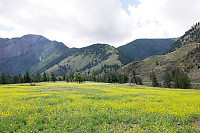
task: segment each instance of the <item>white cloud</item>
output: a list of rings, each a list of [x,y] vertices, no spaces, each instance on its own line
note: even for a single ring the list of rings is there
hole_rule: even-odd
[[[10,25],[14,28],[14,32],[16,36],[31,33],[40,34],[45,36],[51,39],[64,42],[67,45],[71,47],[75,46],[80,47],[84,45],[88,45],[99,42],[102,43],[118,44],[124,40],[124,38],[130,37],[131,29],[126,25],[130,25],[130,19],[124,10],[120,7],[120,3],[115,0],[94,0],[96,1],[88,0],[72,0],[31,0],[27,1],[23,0],[19,0],[13,1],[9,0],[7,1],[1,0],[0,2],[3,6],[0,10],[0,20],[4,19],[9,22],[14,22]],[[23,26],[23,33],[17,30]],[[4,32],[0,32],[0,36],[6,37],[5,36]],[[11,33],[9,37],[14,36]]]
[[[0,29],[0,37],[12,37],[21,36],[27,34],[40,34],[52,40],[60,41],[71,47],[78,47],[87,46],[94,43],[107,43],[116,46],[122,45],[137,38],[150,38],[173,37],[181,36],[185,31],[189,29],[191,25],[199,21],[200,4],[200,0],[175,0],[177,1],[169,0],[138,0],[141,2],[137,7],[133,6],[129,6],[130,15],[122,8],[119,0],[53,0],[0,0],[0,25],[14,30],[8,31],[4,29]]]
[[[185,0],[140,0],[140,5],[136,7],[134,6],[129,6],[129,10],[130,10],[133,23],[135,31],[133,33],[135,38],[153,38],[174,37],[178,37],[184,34],[185,31],[189,29],[192,25],[199,21],[200,16],[199,11],[200,13],[200,1],[198,0],[189,0],[191,1]]]

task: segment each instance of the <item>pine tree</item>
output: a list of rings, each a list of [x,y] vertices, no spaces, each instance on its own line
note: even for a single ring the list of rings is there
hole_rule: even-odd
[[[50,81],[50,78],[48,74],[46,74],[47,76],[47,81]]]
[[[35,82],[40,82],[41,79],[40,74],[38,71],[35,76]]]
[[[159,85],[157,78],[154,72],[152,72],[150,76],[150,78],[152,82],[152,86],[154,87],[158,87]]]
[[[73,82],[74,76],[74,75],[75,74],[71,73],[70,72],[69,77],[70,82]]]
[[[123,83],[127,83],[128,81],[128,75],[124,74],[123,75]]]
[[[50,77],[51,81],[53,81],[55,84],[56,78],[53,72],[51,72],[51,79]]]
[[[137,79],[135,75],[133,77],[133,83],[136,84],[137,84]]]
[[[15,84],[18,84],[19,83],[18,78],[18,77],[19,76],[15,75],[14,74],[12,82]]]
[[[136,80],[138,85],[143,85],[142,79],[140,77],[136,76]]]
[[[62,81],[62,80],[61,76],[58,76],[57,79],[57,81]]]
[[[0,78],[0,84],[6,84],[6,77],[4,72],[2,72]]]
[[[143,85],[142,79],[139,77],[134,75],[131,79],[132,79],[132,83],[140,85]]]
[[[47,76],[45,72],[43,74],[42,81],[45,82],[47,81]]]
[[[25,84],[26,83],[30,83],[31,81],[28,71],[26,71],[26,74],[25,72],[23,79]]]
[[[74,81],[76,81],[80,84],[82,81],[83,83],[83,79],[80,73],[76,72],[74,75]]]
[[[6,77],[6,82],[7,84],[11,84],[12,82],[12,78],[10,74],[7,74]]]
[[[122,74],[119,74],[117,75],[118,79],[118,83],[122,84],[123,83],[123,79]]]
[[[174,81],[173,87],[176,88],[188,89],[191,88],[191,83],[189,77],[186,75],[188,74],[186,74],[179,69],[177,69],[173,72],[174,74],[174,78],[173,83]]]
[[[62,77],[62,81],[65,81],[66,76],[65,73]]]
[[[172,78],[169,72],[167,71],[166,70],[164,77],[164,87],[169,88],[171,88],[172,85],[171,84]]]
[[[23,81],[22,74],[19,74],[18,77],[18,81],[19,83],[23,83]]]
[[[66,74],[65,79],[66,82],[69,82],[70,80],[69,76],[70,75]]]

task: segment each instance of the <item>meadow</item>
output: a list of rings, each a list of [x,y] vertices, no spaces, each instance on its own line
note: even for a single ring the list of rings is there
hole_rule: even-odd
[[[179,89],[157,88],[136,85],[124,84],[94,83],[87,82],[83,84],[60,82],[54,83],[37,83],[36,86],[28,86],[30,84],[0,85],[0,132],[47,132],[45,133],[54,132],[133,132],[200,132],[200,90],[186,89]]]

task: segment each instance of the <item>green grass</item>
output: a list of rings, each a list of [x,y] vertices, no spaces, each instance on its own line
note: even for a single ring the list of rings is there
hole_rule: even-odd
[[[0,132],[151,132],[149,131],[158,132],[200,132],[199,124],[192,122],[200,119],[200,95],[200,91],[187,89],[182,90],[180,89],[155,88],[144,86],[125,84],[92,83],[88,82],[82,84],[58,82],[56,83],[38,83],[37,86],[28,86],[28,84],[10,85],[0,85]]]

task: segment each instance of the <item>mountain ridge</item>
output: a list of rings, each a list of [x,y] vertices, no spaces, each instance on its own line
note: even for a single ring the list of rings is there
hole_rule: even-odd
[[[40,35],[26,35],[18,38],[5,39],[1,39],[0,44],[1,48],[0,49],[0,65],[1,63],[0,72],[4,71],[5,73],[9,73],[13,75],[15,74],[24,73],[28,69],[31,73],[35,73],[41,71],[45,65],[41,66],[44,61],[47,60],[46,64],[51,64],[52,60],[56,62],[60,60],[56,57],[54,59],[50,59],[50,55],[52,55],[63,54],[60,56],[66,56],[69,54],[64,52],[69,52],[70,54],[70,49],[63,44],[55,41],[51,41],[44,37]],[[32,67],[37,67],[37,70],[33,70]]]
[[[41,73],[47,70],[60,63],[64,60],[69,57],[76,62],[73,58],[80,56],[78,54],[84,55],[87,55],[87,51],[91,55],[89,56],[93,55],[93,60],[98,60],[102,57],[98,54],[100,53],[107,58],[104,63],[102,60],[97,63],[94,61],[87,62],[89,59],[84,58],[86,63],[85,66],[79,67],[75,70],[74,68],[73,72],[77,71],[82,72],[86,72],[86,68],[92,64],[88,64],[92,62],[93,67],[90,67],[91,71],[99,69],[104,65],[110,65],[108,66],[117,65],[122,66],[128,64],[133,60],[128,57],[117,48],[108,44],[99,44],[101,43],[94,44],[81,48],[71,48],[67,47],[63,42],[52,41],[41,35],[28,34],[21,37],[17,37],[9,39],[10,38],[0,38],[0,72],[4,72],[13,75],[21,73],[25,73],[25,71],[29,71],[31,75],[33,75],[38,72]],[[100,50],[105,47],[104,52],[110,50],[111,52],[110,54],[104,53]],[[130,56],[134,56],[137,54],[132,54],[135,51],[132,51]],[[121,48],[125,46],[124,44]],[[155,39],[150,39],[153,40]]]

